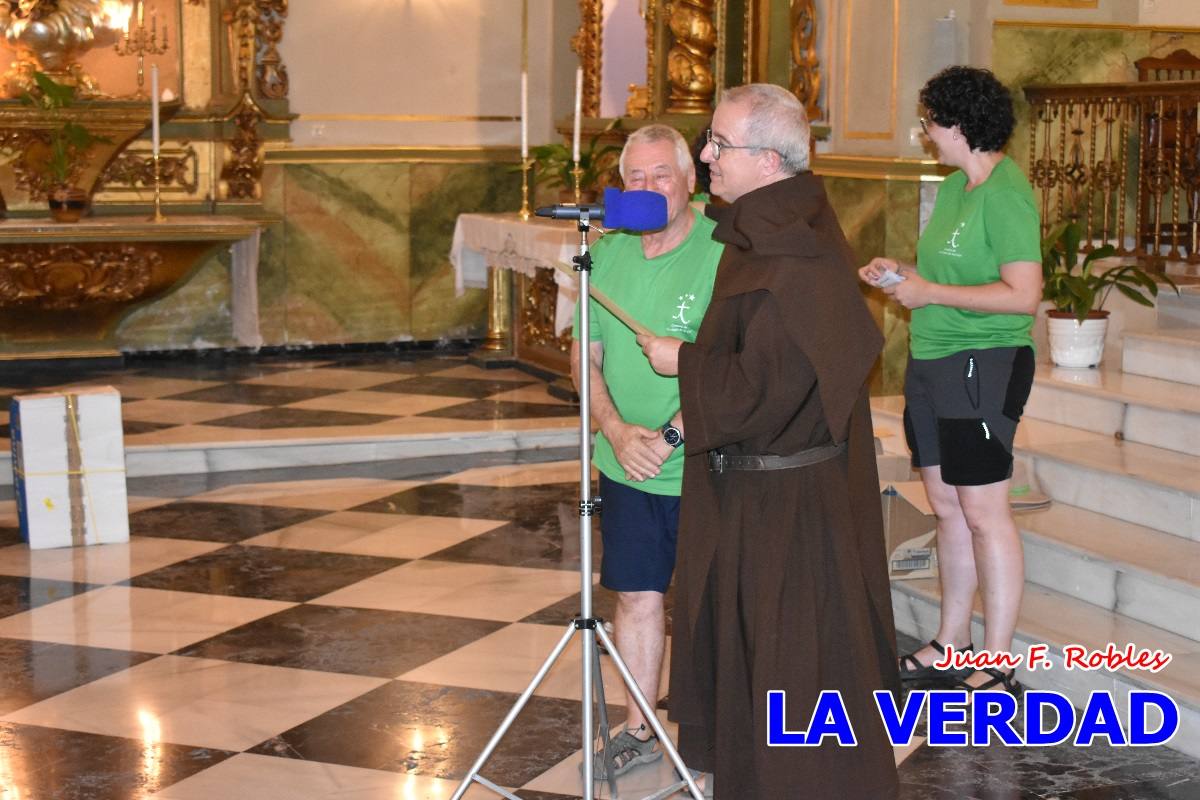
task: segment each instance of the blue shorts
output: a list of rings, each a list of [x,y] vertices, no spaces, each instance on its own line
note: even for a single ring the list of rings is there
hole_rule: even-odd
[[[602,499],[601,527],[603,547],[600,582],[605,588],[620,592],[655,591],[664,594],[670,583],[675,563],[679,510],[679,496],[651,494],[609,479],[601,473],[599,481],[599,494]]]

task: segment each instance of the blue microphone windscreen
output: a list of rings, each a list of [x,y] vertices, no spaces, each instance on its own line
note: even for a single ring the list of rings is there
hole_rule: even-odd
[[[618,228],[639,231],[652,231],[666,227],[668,219],[666,197],[653,191],[640,190],[622,191],[609,186],[604,192],[604,203],[605,211],[604,226],[611,229]]]

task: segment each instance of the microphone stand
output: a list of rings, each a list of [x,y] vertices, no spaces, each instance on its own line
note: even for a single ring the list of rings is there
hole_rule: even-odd
[[[643,799],[661,800],[686,787],[694,800],[703,800],[703,796],[649,701],[642,693],[600,618],[592,616],[592,516],[600,511],[600,498],[592,500],[591,483],[590,367],[590,275],[592,263],[587,236],[590,228],[590,208],[580,205],[577,227],[580,233],[579,254],[572,259],[580,278],[579,296],[580,366],[580,560],[581,614],[568,623],[566,631],[507,715],[450,799],[460,800],[474,781],[510,800],[522,799],[479,775],[481,769],[576,633],[582,634],[583,648],[582,671],[582,723],[584,800],[595,800],[594,749],[596,737],[593,733],[593,683],[599,700],[601,723],[600,736],[607,780],[612,794],[616,794],[615,777],[607,770],[608,728],[602,676],[596,639],[600,639],[618,670],[624,683],[682,780]]]

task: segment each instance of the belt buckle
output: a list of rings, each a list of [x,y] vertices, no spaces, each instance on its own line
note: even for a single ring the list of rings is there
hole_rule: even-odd
[[[709,465],[710,471],[715,472],[719,474],[723,473],[725,464],[725,457],[723,453],[719,451],[714,450],[709,452]]]

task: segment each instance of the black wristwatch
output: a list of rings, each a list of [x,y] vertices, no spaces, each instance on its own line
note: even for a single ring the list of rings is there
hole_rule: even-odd
[[[664,440],[667,444],[674,448],[678,448],[684,441],[682,433],[678,428],[674,426],[668,421],[661,429],[661,433]]]

